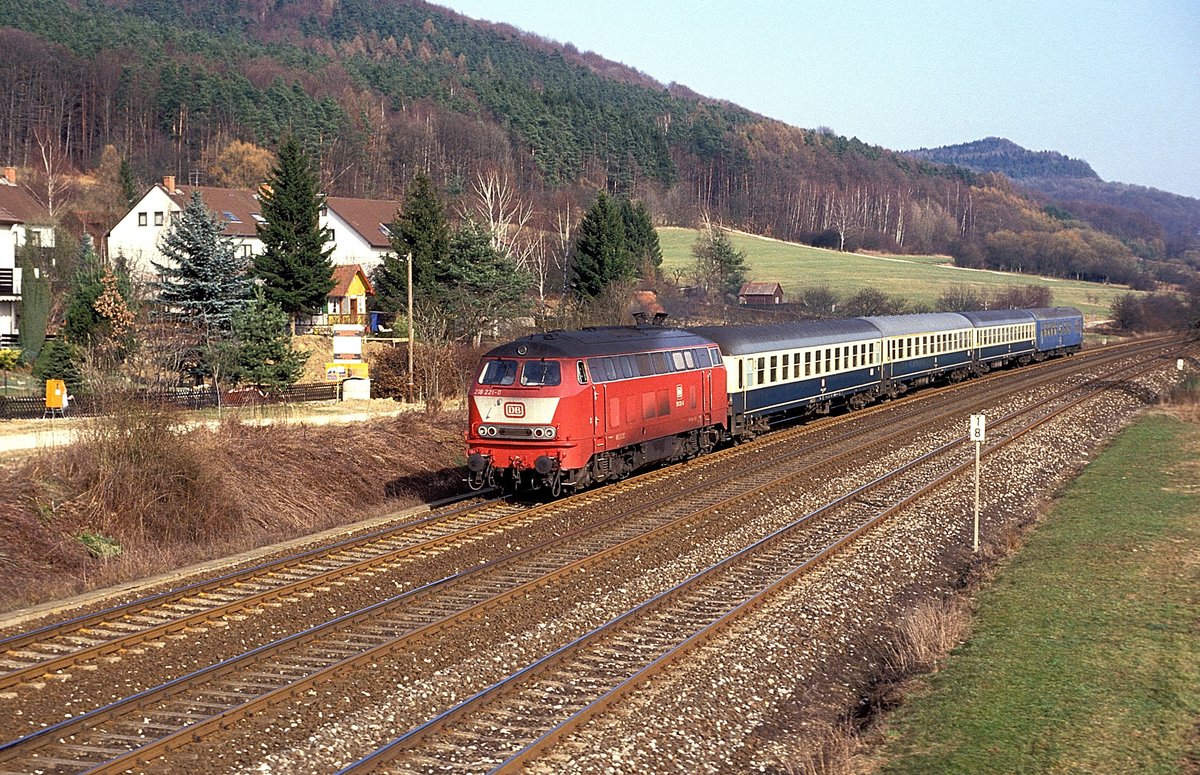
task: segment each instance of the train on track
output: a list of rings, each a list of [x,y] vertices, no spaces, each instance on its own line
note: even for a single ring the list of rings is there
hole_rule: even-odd
[[[498,346],[485,355],[469,392],[467,480],[473,490],[495,485],[509,492],[545,490],[552,496],[621,478],[652,464],[685,460],[725,444],[750,440],[776,424],[845,407],[855,409],[935,381],[957,381],[1002,367],[1021,365],[1079,351],[1082,343],[1083,316],[1076,308],[1051,308],[865,317],[780,324],[675,328],[648,324],[538,333]]]

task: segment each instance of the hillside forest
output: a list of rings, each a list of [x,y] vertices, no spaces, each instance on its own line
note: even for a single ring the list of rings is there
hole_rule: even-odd
[[[1121,284],[1140,289],[1179,288],[1194,281],[1200,266],[1200,202],[1175,196],[1172,207],[1149,211],[1136,201],[1089,201],[1080,188],[1061,198],[1024,186],[1000,171],[980,171],[883,149],[826,128],[797,128],[647,77],[635,69],[501,24],[478,22],[419,0],[0,0],[4,28],[0,28],[0,162],[20,168],[23,181],[63,226],[102,234],[149,185],[167,175],[209,186],[257,186],[286,136],[296,138],[313,162],[326,195],[403,199],[418,176],[428,177],[452,218],[474,211],[502,231],[523,228],[545,240],[521,249],[549,252],[560,271],[570,262],[571,233],[600,192],[642,204],[656,225],[718,224],[776,238],[844,250],[951,255],[957,264]],[[1056,164],[1043,158],[1046,175],[1088,179],[1087,163]],[[542,278],[550,289],[562,281]]]

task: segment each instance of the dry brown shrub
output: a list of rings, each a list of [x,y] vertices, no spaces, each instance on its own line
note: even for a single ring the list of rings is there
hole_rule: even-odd
[[[1165,411],[1183,421],[1194,424],[1200,424],[1200,378],[1191,377],[1172,388],[1162,399],[1161,404]]]
[[[854,725],[850,721],[844,720],[836,724],[829,725],[815,734],[812,739],[810,751],[780,763],[781,769],[787,775],[850,775],[854,772],[853,757],[859,745],[859,735]]]
[[[895,678],[901,678],[927,671],[943,656],[956,646],[969,627],[970,613],[959,599],[922,601],[906,613],[895,627],[895,634],[883,655],[886,664]]]
[[[431,416],[414,413],[352,425],[285,424],[258,426],[229,421],[210,429],[186,429],[174,412],[130,402],[89,423],[74,445],[44,451],[19,467],[0,471],[0,610],[65,596],[79,591],[164,572],[186,564],[284,540],[446,496],[461,490],[462,412]],[[84,532],[120,543],[119,557],[90,557],[78,538]]]

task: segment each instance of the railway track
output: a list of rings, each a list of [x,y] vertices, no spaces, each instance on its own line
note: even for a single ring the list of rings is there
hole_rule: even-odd
[[[735,481],[735,472],[727,469],[724,478],[705,474],[705,503],[682,514],[668,506],[674,495],[642,500],[604,520],[417,589],[218,664],[0,747],[0,768],[16,763],[79,769],[97,767],[96,771],[119,771],[230,724],[245,716],[375,660],[398,648],[411,648],[418,638],[428,638],[528,594],[530,590],[566,579],[607,557],[636,550],[672,531],[679,532],[701,515],[746,499],[748,489],[768,490],[784,486],[785,480],[810,477],[819,469],[801,464],[789,472],[776,471],[755,487]],[[655,490],[645,484],[667,474],[657,472],[627,486],[645,491]],[[618,488],[604,488],[582,500],[593,502]],[[759,468],[776,469],[780,457],[769,457],[766,466],[759,455]],[[863,445],[861,440],[846,439],[846,447]],[[888,434],[877,443],[888,444]],[[946,411],[961,411],[957,404]]]
[[[662,670],[713,639],[727,626],[753,611],[778,590],[855,544],[856,539],[971,469],[974,458],[953,455],[966,447],[966,436],[960,436],[797,519],[737,553],[714,564],[466,699],[339,771],[339,775],[366,772],[516,772]],[[1092,380],[1086,387],[1063,389],[1057,406],[1045,402],[1022,408],[992,422],[999,439],[986,446],[982,454],[988,457],[1113,386],[1106,380]],[[816,519],[832,520],[839,526],[834,536],[805,530]],[[1124,384],[1157,366],[1134,366],[1111,378]],[[897,486],[897,480],[930,467],[915,484]]]
[[[121,654],[138,645],[315,588],[319,588],[343,578],[430,553],[442,547],[468,542],[479,536],[511,529],[519,520],[537,519],[554,507],[544,507],[522,518],[523,508],[491,499],[483,504],[437,510],[427,517],[185,586],[0,639],[0,691],[111,654]],[[817,434],[809,449],[828,444],[815,424],[771,436],[760,442],[759,457],[777,461],[796,455],[795,437]],[[1028,370],[1028,376],[1048,380],[1068,362],[1051,361]],[[935,403],[962,390],[962,384],[923,393],[917,398]],[[975,387],[999,381],[1007,386],[1005,395],[1028,388],[1028,381],[1003,383],[1001,374],[968,385]],[[645,475],[626,487],[656,484],[675,475],[669,469]],[[701,469],[722,467],[738,457],[728,452],[697,462]],[[1090,360],[1102,362],[1119,356],[1120,349],[1091,353]],[[889,407],[877,407],[860,412],[861,416],[889,414]],[[890,421],[880,418],[881,427]]]

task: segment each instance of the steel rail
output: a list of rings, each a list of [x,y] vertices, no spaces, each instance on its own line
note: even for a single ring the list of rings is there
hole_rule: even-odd
[[[815,517],[843,505],[854,502],[867,492],[893,480],[898,476],[961,445],[967,436],[960,436],[929,453],[909,462],[805,515],[757,542],[644,603],[469,698],[344,769],[339,773],[363,772],[441,732],[453,721],[459,720],[517,683],[536,674],[548,674],[572,654],[639,615],[643,616],[734,563],[761,552]],[[745,601],[684,641],[680,654],[708,638],[721,626],[747,610],[754,603],[835,552],[903,507],[948,481],[971,465],[971,460],[940,476],[849,533],[790,573],[771,584],[752,599]],[[678,658],[668,651],[589,705],[590,712],[577,711],[568,718],[571,724],[580,723],[591,714],[600,712],[654,670]],[[1104,385],[1087,392],[1049,414],[1038,418],[1002,442],[991,445],[988,454],[1108,388]],[[1045,402],[1018,410],[998,420],[994,427],[1012,422],[1018,417],[1038,410]],[[565,732],[556,727],[532,744],[539,750]],[[501,767],[514,766],[533,754],[519,753],[502,763]],[[1157,362],[1142,369],[1142,373],[1158,367]],[[1062,394],[1081,391],[1077,387],[1066,390]]]
[[[345,617],[341,617],[337,620],[335,620],[335,622],[329,624],[334,624],[348,620],[351,617],[355,616],[355,614],[350,614]],[[227,663],[221,663],[221,664],[213,666],[205,671],[200,671],[198,672],[205,673],[209,670],[215,670],[216,668],[220,668],[223,666],[227,665]],[[61,725],[56,725],[56,727],[52,728],[55,732],[61,733],[65,733],[65,729],[62,728]],[[131,698],[127,698],[127,701],[132,700],[135,700],[142,697],[146,693],[144,693]],[[435,582],[435,585],[430,585],[433,586],[439,585],[446,581],[450,581],[450,577],[440,582]],[[744,492],[739,495],[734,497],[738,497],[740,498],[745,497],[745,493]],[[31,735],[21,739],[25,741],[29,739],[30,737],[34,737]],[[255,652],[251,652],[251,654],[255,654],[261,652],[261,648],[260,650],[256,650]],[[372,609],[364,609],[367,610],[377,610],[378,606],[374,607],[370,608]],[[648,504],[642,504],[638,507],[641,508],[646,508],[644,507]],[[0,752],[1,751],[8,747],[8,746],[3,747],[5,748],[0,748]],[[124,704],[126,701],[122,701],[122,703],[117,703],[120,704]],[[324,629],[322,628],[313,628],[314,630],[317,629]],[[643,538],[644,539],[634,539],[637,540],[647,540]],[[416,592],[420,590],[414,590],[411,592]],[[390,602],[388,601],[384,601],[384,603]],[[185,675],[184,679],[188,678]],[[179,679],[180,681],[185,680],[183,679]],[[501,558],[501,560],[505,559],[507,558]],[[14,741],[15,742],[20,742],[22,741]],[[81,720],[84,717],[80,717]],[[191,727],[187,728],[191,730]],[[167,684],[166,686],[170,685],[171,684]],[[410,593],[405,593],[408,594],[412,594]],[[235,660],[230,660],[233,661],[237,661]],[[98,709],[101,710],[105,710],[103,709]],[[711,481],[709,484],[711,485]],[[373,654],[374,650],[372,650]],[[95,716],[92,717],[95,718]],[[192,674],[195,675],[197,674]],[[176,682],[171,682],[174,683]],[[97,713],[99,712],[98,710]],[[188,730],[183,730],[186,731]],[[198,731],[197,734],[199,733]]]

